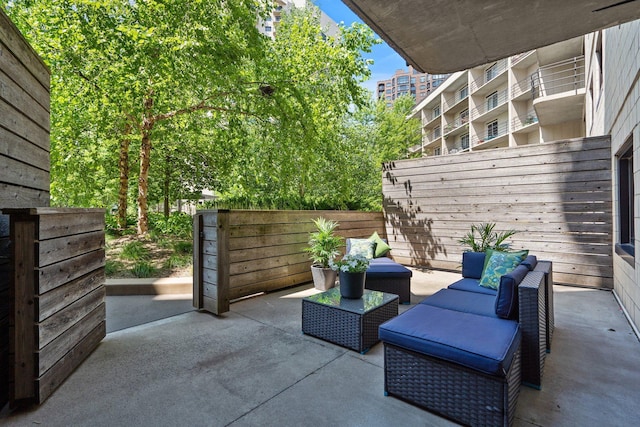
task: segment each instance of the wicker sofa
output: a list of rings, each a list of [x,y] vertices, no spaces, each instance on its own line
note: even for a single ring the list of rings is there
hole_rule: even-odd
[[[387,251],[382,255],[371,259],[366,273],[365,284],[366,289],[390,293],[398,295],[400,304],[409,304],[411,295],[410,288],[412,274],[411,270],[396,262],[391,259]],[[352,241],[357,240],[370,240],[368,239],[353,239],[349,238],[346,242],[347,253],[351,252]],[[387,240],[381,239],[385,244]],[[375,244],[373,248],[375,254]]]
[[[537,260],[531,255],[511,272],[501,277],[499,291],[494,291],[478,286],[484,264],[484,253],[464,253],[463,258],[462,278],[403,313],[380,326],[379,335],[384,344],[385,370],[385,394],[397,397],[464,424],[475,425],[512,425],[521,382],[540,388],[547,346],[546,277],[544,271],[536,271]]]

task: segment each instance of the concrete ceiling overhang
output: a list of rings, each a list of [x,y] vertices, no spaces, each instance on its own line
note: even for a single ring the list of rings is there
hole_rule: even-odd
[[[640,0],[406,0],[397,1],[381,0],[342,0],[351,9],[410,64],[420,71],[434,74],[459,71],[496,60],[640,18]]]

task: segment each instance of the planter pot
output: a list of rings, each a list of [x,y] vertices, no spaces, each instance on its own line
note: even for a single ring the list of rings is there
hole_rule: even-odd
[[[364,291],[366,275],[366,272],[358,273],[352,273],[340,271],[339,273],[340,285],[340,293],[343,298],[352,299],[358,299],[362,297]]]
[[[313,278],[314,286],[316,289],[324,291],[334,287],[336,280],[337,276],[337,272],[329,268],[318,267],[316,266],[311,266],[312,278]]]

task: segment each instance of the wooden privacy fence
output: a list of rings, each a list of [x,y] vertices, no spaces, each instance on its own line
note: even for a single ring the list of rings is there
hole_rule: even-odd
[[[404,264],[445,269],[459,269],[463,249],[458,242],[470,229],[471,224],[496,223],[496,230],[514,229],[519,232],[510,240],[514,249],[525,248],[542,259],[552,260],[554,268],[554,280],[558,283],[611,288],[613,283],[612,250],[612,187],[610,137],[594,137],[527,146],[392,162],[385,165],[383,173],[384,212],[386,231],[396,260]]]
[[[97,346],[106,334],[105,324],[104,247],[104,209],[68,209],[34,208],[30,209],[8,209],[2,211],[10,215],[13,271],[11,291],[10,334],[11,386],[11,401],[27,400],[42,403]]]
[[[311,281],[309,254],[303,250],[308,244],[309,233],[316,229],[311,220],[321,216],[339,222],[338,234],[344,237],[369,237],[375,230],[383,236],[384,222],[381,212],[372,213],[352,211],[289,211],[209,210],[198,211],[194,217],[194,283],[193,302],[195,307],[219,314],[228,311],[231,300],[257,293],[272,291]]]

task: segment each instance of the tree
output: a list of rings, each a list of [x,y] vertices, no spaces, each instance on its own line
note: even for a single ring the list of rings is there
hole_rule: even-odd
[[[122,169],[126,163],[127,130],[136,133],[140,144],[138,183],[138,232],[144,234],[148,229],[148,182],[154,131],[159,123],[172,120],[179,116],[208,111],[224,112],[230,116],[252,115],[253,99],[260,96],[258,77],[263,73],[266,37],[260,35],[255,27],[257,16],[266,11],[269,3],[250,0],[154,1],[137,2],[126,0],[107,0],[99,2],[84,0],[72,2],[61,0],[16,0],[4,3],[10,15],[28,36],[50,66],[54,74],[59,74],[64,85],[75,79],[81,83],[96,106],[100,99],[109,112],[107,120],[113,124],[99,130],[119,133],[121,174],[120,185],[120,200],[124,192],[126,172]],[[67,86],[59,85],[54,88],[64,93]]]

